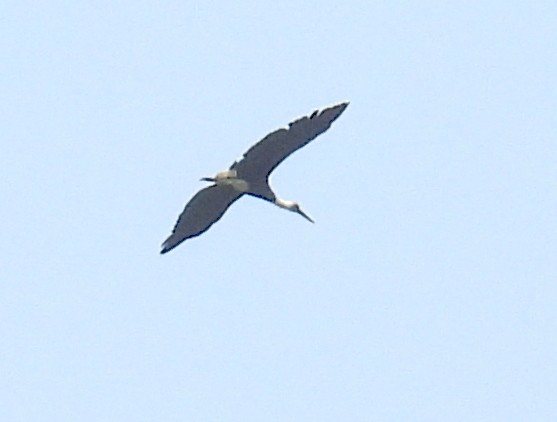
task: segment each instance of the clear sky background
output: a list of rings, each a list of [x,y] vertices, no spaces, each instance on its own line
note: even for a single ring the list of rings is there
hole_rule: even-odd
[[[0,7],[0,183],[2,232],[0,243],[0,406],[4,421],[553,421],[557,418],[557,3],[553,1],[223,1],[6,1]],[[316,225],[256,198],[243,198],[209,231],[161,257],[159,249],[189,198],[204,184],[198,179],[224,169],[264,135],[314,110],[346,100],[352,103],[330,130],[282,164],[271,179],[279,197],[295,200],[316,220]]]

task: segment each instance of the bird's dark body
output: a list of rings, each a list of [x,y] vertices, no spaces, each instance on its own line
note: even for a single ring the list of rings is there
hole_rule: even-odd
[[[269,175],[285,158],[308,143],[327,130],[346,108],[349,103],[342,103],[319,112],[318,110],[289,124],[288,128],[281,128],[269,134],[253,146],[244,154],[242,159],[232,164],[230,170],[234,171],[236,178],[247,182],[248,190],[244,192],[237,189],[231,184],[222,183],[221,179],[205,178],[216,183],[201,190],[190,200],[179,217],[171,235],[163,244],[162,253],[166,253],[187,239],[200,235],[209,229],[215,222],[219,220],[228,208],[245,193],[254,196],[276,203],[277,199],[270,187],[268,181]]]

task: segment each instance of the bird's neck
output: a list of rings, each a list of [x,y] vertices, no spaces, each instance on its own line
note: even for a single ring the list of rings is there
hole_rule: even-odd
[[[275,204],[281,208],[290,210],[293,208],[294,204],[294,202],[293,201],[285,200],[280,198],[276,198],[275,200]]]

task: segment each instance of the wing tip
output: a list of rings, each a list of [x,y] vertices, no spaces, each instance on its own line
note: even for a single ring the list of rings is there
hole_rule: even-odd
[[[347,108],[350,103],[350,101],[346,101],[339,103],[331,107],[329,108],[339,110],[338,113],[339,115]]]
[[[328,107],[323,108],[320,112],[316,111],[311,115],[311,118],[315,116],[321,116],[325,114],[330,114],[330,123],[334,122],[344,111],[350,103],[349,101],[345,101]]]
[[[161,248],[160,255],[165,254],[175,248],[180,242],[172,244],[171,243],[170,241],[172,237],[171,235],[167,240],[165,240],[161,246],[162,250]]]
[[[326,106],[320,109],[315,110],[310,116],[310,119],[316,117],[316,116],[320,116],[326,113],[334,112],[335,116],[335,118],[339,116],[343,113],[350,103],[350,101],[344,101],[342,102],[336,103],[332,105]]]

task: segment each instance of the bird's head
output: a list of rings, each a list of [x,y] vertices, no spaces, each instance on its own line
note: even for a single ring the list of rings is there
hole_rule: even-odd
[[[280,207],[296,213],[300,215],[309,221],[313,223],[314,223],[314,220],[313,220],[306,214],[301,210],[300,206],[297,202],[286,200],[277,200],[276,203]]]

